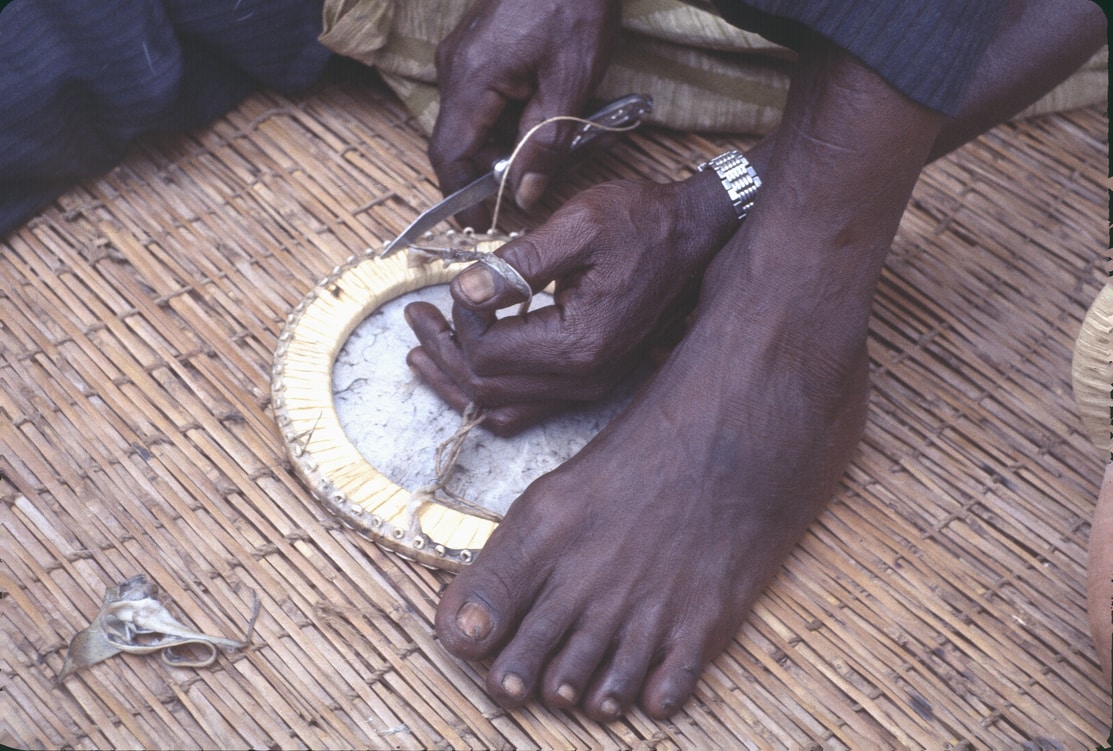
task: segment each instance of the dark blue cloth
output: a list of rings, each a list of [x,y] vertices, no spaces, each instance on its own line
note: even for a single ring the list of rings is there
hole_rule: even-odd
[[[787,46],[797,49],[804,29],[815,32],[856,56],[895,88],[923,105],[952,116],[959,113],[964,93],[985,50],[1002,20],[1006,0],[713,0],[727,21]]]
[[[4,236],[78,180],[105,172],[120,160],[130,142],[143,133],[196,128],[230,109],[252,90],[263,85],[289,92],[309,85],[322,74],[330,53],[316,41],[322,26],[320,0],[14,0],[0,11],[0,237]]]

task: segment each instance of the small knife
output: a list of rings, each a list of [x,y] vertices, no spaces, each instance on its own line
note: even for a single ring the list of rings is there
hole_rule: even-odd
[[[475,205],[496,193],[509,163],[509,158],[497,160],[490,172],[450,195],[422,214],[383,250],[379,257],[384,258],[410,244],[432,227],[465,209]],[[586,119],[590,121],[580,127],[570,144],[570,150],[574,152],[606,131],[595,124],[611,128],[626,128],[638,125],[643,117],[652,110],[652,99],[645,95],[631,94],[611,102]]]

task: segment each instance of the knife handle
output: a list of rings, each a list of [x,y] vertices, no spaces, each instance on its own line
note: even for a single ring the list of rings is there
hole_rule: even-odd
[[[610,102],[594,113],[586,118],[587,122],[581,124],[570,144],[570,151],[576,151],[600,135],[612,129],[623,129],[637,125],[645,115],[652,111],[653,103],[650,95],[630,94]],[[501,179],[509,163],[509,158],[503,158],[496,161],[492,166],[493,175],[497,180]]]
[[[587,118],[591,122],[582,124],[570,144],[570,150],[575,151],[601,134],[605,132],[604,128],[625,128],[638,124],[645,115],[652,111],[653,103],[649,95],[631,94],[608,103]],[[592,127],[594,123],[605,127],[603,128]]]

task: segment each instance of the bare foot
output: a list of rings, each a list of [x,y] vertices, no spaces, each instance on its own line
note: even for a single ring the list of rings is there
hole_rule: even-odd
[[[801,316],[819,314],[789,309],[784,300],[801,299],[796,290],[755,284],[738,236],[716,260],[693,329],[631,407],[567,464],[535,482],[513,506],[475,563],[451,583],[437,611],[437,632],[449,652],[471,660],[496,656],[487,676],[488,691],[501,703],[512,708],[538,694],[554,709],[580,705],[594,720],[613,720],[638,701],[650,715],[664,719],[688,699],[705,664],[723,649],[806,526],[828,500],[858,440],[863,423],[866,388],[865,314],[843,318],[860,322],[848,335],[826,320],[809,321]]]
[[[570,462],[534,483],[514,504],[476,561],[449,586],[437,611],[437,631],[448,651],[468,659],[493,658],[486,687],[499,702],[513,707],[538,694],[554,708],[581,706],[592,718],[611,721],[636,702],[654,717],[667,718],[688,699],[705,664],[723,649],[806,526],[829,499],[859,439],[864,420],[867,373],[866,333],[873,290],[908,197],[943,119],[899,94],[856,59],[817,38],[802,50],[759,203],[707,271],[694,324],[675,352],[630,407]]]

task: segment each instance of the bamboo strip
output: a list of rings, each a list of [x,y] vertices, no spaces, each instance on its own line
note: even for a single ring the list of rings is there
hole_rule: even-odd
[[[295,100],[263,92],[198,134],[146,139],[120,168],[69,193],[0,246],[0,546],[2,703],[0,735],[44,746],[358,747],[829,748],[957,746],[1013,748],[1046,736],[1066,747],[1095,745],[1107,732],[1106,691],[1087,643],[1083,585],[1086,534],[1101,465],[1072,408],[1069,364],[1074,337],[1101,284],[1100,259],[1105,242],[1105,117],[1095,109],[1010,124],[926,169],[886,266],[871,323],[872,398],[869,427],[836,503],[815,524],[740,633],[700,681],[695,699],[668,724],[637,714],[607,726],[535,705],[506,713],[485,696],[481,667],[460,663],[440,649],[432,629],[434,606],[448,575],[403,561],[343,527],[316,506],[286,461],[266,386],[283,322],[310,287],[366,248],[379,246],[438,196],[420,136],[395,99],[373,85],[339,82]],[[171,669],[130,656],[98,664],[62,691],[52,686],[68,638],[88,622],[106,585],[139,570],[151,573],[189,620],[217,633],[237,626],[257,590],[263,603],[254,646],[207,672]],[[580,166],[537,213],[507,212],[508,229],[528,228],[587,183],[615,177],[682,179],[705,157],[751,139],[644,131]]]

